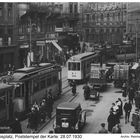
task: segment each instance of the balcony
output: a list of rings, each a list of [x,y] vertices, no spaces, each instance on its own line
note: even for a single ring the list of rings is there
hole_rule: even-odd
[[[56,27],[55,28],[55,32],[72,32],[73,30],[73,28],[69,27],[58,27],[60,28]]]
[[[62,13],[60,17],[59,18],[59,19],[63,19],[74,20],[79,20],[79,14],[77,13]]]

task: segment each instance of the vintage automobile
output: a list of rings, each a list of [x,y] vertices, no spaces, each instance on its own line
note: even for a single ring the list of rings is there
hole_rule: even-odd
[[[89,85],[89,90],[90,88],[89,93],[85,91],[84,92],[84,96],[85,100],[92,99],[99,100],[100,96],[100,87],[101,86],[97,85],[93,87],[92,85]]]
[[[86,111],[84,110],[82,110],[81,105],[79,103],[75,103],[66,102],[62,103],[61,103],[57,106],[56,111],[56,120],[54,122],[53,129],[54,127],[54,132],[57,133],[76,133],[80,132],[80,131],[86,123]]]

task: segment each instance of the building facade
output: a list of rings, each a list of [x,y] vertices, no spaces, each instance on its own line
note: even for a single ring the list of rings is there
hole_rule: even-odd
[[[140,3],[128,3],[127,9],[128,13],[127,19],[128,17],[127,24],[126,33],[127,39],[132,41],[133,42],[135,47],[134,49],[136,49],[136,57],[138,58],[136,58],[137,60],[140,56],[140,27],[139,29],[140,25]]]
[[[60,3],[60,2],[58,3],[54,3],[52,13],[47,19],[45,23],[46,23],[46,39],[48,51],[48,60],[56,59],[55,56],[60,59],[62,59],[59,61],[63,61],[61,56],[64,56],[67,51],[69,51],[72,49],[76,48],[78,45],[78,44],[75,38],[79,38],[77,32],[77,24],[79,20],[78,5],[78,3],[70,2],[64,3]],[[50,42],[54,41],[60,46],[59,48],[55,46],[53,45],[55,44]],[[61,47],[63,51],[60,50]],[[71,40],[73,41],[70,41]]]
[[[78,19],[78,3],[64,3],[58,2],[60,3],[29,3],[29,4],[25,6],[25,3],[20,5],[20,6],[19,10],[24,8],[22,7],[26,7],[25,13],[21,16],[20,15],[19,24],[19,42],[20,50],[22,50],[20,54],[22,56],[21,63],[22,66],[25,61],[28,63],[28,59],[32,59],[32,61],[42,61],[44,62],[54,60],[55,58],[56,53],[61,52],[64,45],[65,46],[63,39],[67,36],[68,33],[73,33],[75,32],[77,28],[76,27]],[[29,52],[33,52],[33,58],[28,58],[29,54]],[[27,58],[26,61],[22,59]]]
[[[84,39],[83,39],[85,42],[98,43],[104,44],[106,42],[110,44],[121,44],[123,41],[123,35],[126,31],[126,18],[127,12],[126,3],[89,3],[88,6],[89,7],[85,9],[84,7],[82,10],[82,19],[83,17],[82,23],[83,21],[82,25],[84,37]]]
[[[12,3],[0,3],[0,73],[6,73],[8,69],[8,67],[13,67],[17,68],[19,67],[18,60],[19,56],[18,54],[17,37],[17,30],[16,21],[17,17],[16,4]]]

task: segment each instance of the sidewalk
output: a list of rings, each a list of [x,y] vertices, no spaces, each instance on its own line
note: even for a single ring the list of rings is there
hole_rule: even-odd
[[[121,127],[122,129],[122,133],[127,134],[134,133],[134,128],[132,125],[131,127],[132,115],[134,113],[135,109],[135,105],[133,102],[132,109],[132,110],[130,114],[130,118],[128,123],[126,125],[125,122],[125,114],[123,111],[123,116],[120,120]],[[124,106],[124,101],[123,104]]]

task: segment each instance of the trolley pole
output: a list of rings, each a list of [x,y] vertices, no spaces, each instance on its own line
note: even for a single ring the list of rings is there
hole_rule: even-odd
[[[137,41],[137,31],[136,33],[136,61],[137,63],[138,54]]]
[[[30,25],[29,29],[30,27],[29,31],[30,29],[29,34],[29,40],[30,44],[29,47],[30,47],[29,50],[30,48],[29,54],[30,52],[29,56],[30,62],[30,67],[31,65],[31,59],[32,47],[32,38],[30,37],[32,37],[31,33],[32,31],[31,18],[28,19],[30,19],[29,22],[30,20],[29,27]]]

